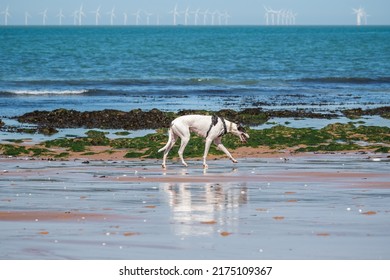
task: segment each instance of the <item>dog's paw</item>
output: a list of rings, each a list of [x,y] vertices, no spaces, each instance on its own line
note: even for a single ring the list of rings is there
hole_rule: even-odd
[[[232,161],[234,163],[238,163],[238,161],[237,160],[233,158]]]
[[[208,168],[208,164],[203,164],[203,168],[206,169]]]

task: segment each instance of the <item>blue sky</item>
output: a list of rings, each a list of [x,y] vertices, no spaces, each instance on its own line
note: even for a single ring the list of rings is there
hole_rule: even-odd
[[[390,0],[384,0],[141,0],[19,0],[0,0],[0,25],[5,25],[5,16],[3,12],[9,7],[8,25],[24,24],[26,11],[29,15],[28,24],[43,24],[43,11],[47,9],[46,25],[59,24],[59,13],[61,8],[64,16],[62,20],[63,24],[75,24],[72,15],[82,4],[85,17],[81,18],[82,25],[95,24],[95,16],[92,12],[100,6],[100,16],[99,21],[100,25],[111,23],[110,11],[115,7],[113,24],[124,25],[126,12],[127,16],[127,24],[136,24],[136,18],[135,13],[141,9],[139,24],[147,24],[147,17],[145,13],[149,13],[149,24],[154,24],[158,22],[162,25],[173,25],[173,15],[169,13],[177,3],[179,13],[184,12],[188,7],[191,12],[198,10],[203,13],[207,8],[209,12],[219,12],[223,15],[226,11],[229,15],[228,24],[239,24],[262,25],[266,24],[264,5],[275,10],[290,10],[296,13],[296,24],[303,25],[351,25],[356,24],[356,17],[353,13],[352,8],[363,7],[368,15],[368,24],[390,25]],[[188,24],[195,24],[195,14],[189,14]],[[177,19],[177,24],[185,24],[185,19],[183,13]],[[199,13],[198,24],[203,24],[203,15]],[[206,23],[211,24],[211,14],[206,17]],[[218,16],[214,16],[215,24],[219,23]],[[225,22],[222,16],[221,23]]]

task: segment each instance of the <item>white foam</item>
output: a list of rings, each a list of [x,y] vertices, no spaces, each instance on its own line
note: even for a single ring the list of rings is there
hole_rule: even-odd
[[[10,93],[24,95],[65,95],[78,94],[82,94],[88,92],[88,90],[80,89],[82,90],[16,90],[10,91]]]

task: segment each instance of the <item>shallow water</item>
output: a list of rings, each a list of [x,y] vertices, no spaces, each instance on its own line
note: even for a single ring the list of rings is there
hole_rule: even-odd
[[[210,161],[208,170],[204,171],[199,161],[190,161],[189,169],[170,161],[167,171],[162,170],[157,161],[92,162],[87,164],[77,161],[56,162],[6,159],[1,159],[0,184],[1,191],[0,206],[0,259],[390,259],[390,247],[386,245],[390,240],[390,189],[389,160],[384,158],[374,160],[364,155],[344,155],[316,156],[311,157],[291,157],[287,161],[280,159],[243,159],[236,165],[224,160]]]

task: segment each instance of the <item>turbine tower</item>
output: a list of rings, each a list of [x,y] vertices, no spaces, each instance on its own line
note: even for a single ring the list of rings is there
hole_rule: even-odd
[[[42,15],[43,23],[43,25],[46,25],[47,13],[47,9],[44,10],[44,11],[39,14]]]
[[[115,7],[113,7],[111,11],[112,12],[107,13],[110,15],[110,25],[112,26],[114,22],[115,14]]]
[[[6,27],[8,24],[8,19],[11,15],[9,11],[9,6],[7,6],[7,8],[2,12],[0,13],[3,14],[4,14],[4,23]]]
[[[215,16],[217,13],[217,11],[215,11],[211,13],[211,25],[214,25],[215,20]]]
[[[135,16],[136,20],[136,25],[139,25],[139,21],[141,17],[141,10],[139,10],[135,13],[133,14],[131,14]]]
[[[277,15],[277,11],[272,9],[273,8],[269,8],[269,12],[271,16],[271,19],[272,25],[275,25],[275,15]]]
[[[206,25],[207,21],[207,16],[209,13],[209,9],[206,9],[205,12],[201,13],[203,14],[203,25]]]
[[[82,24],[82,17],[85,17],[85,13],[83,11],[83,5],[81,5],[79,9],[77,14],[78,16],[78,25],[81,26]]]
[[[31,16],[26,10],[25,15],[25,24],[27,27],[28,23],[28,18],[31,18]]]
[[[367,24],[367,14],[363,8],[361,7],[358,8],[360,9],[354,9],[353,7],[353,13],[357,15],[356,16],[357,26],[363,25],[362,24],[362,19],[364,20],[364,24]]]
[[[193,11],[194,17],[194,25],[198,25],[199,15],[200,9],[197,9],[194,13]]]
[[[272,15],[272,11],[271,9],[266,7],[265,5],[264,8],[266,12],[265,13],[266,25],[269,25],[269,20],[271,13]]]
[[[125,12],[123,13],[124,17],[124,25],[127,25],[128,18],[128,14]]]
[[[147,25],[150,25],[150,17],[154,14],[145,11],[144,13],[145,13]]]
[[[228,18],[232,17],[227,13],[229,12],[225,11],[223,15],[225,20],[225,25],[228,25]]]
[[[76,25],[77,23],[78,11],[76,10],[72,13],[71,17],[73,17],[73,24]]]
[[[170,12],[171,13],[173,14],[173,25],[177,25],[177,16],[179,16],[178,8],[177,7],[177,3],[174,8],[175,9]]]
[[[187,7],[188,8],[184,11],[183,11],[185,23],[185,25],[188,25],[189,13],[189,8]]]
[[[59,17],[59,25],[62,25],[62,19],[65,17],[62,11],[62,9],[60,9],[59,14],[56,16]]]
[[[95,25],[99,25],[99,20],[101,16],[100,13],[101,6],[99,6],[96,11],[92,11],[91,13],[95,14]]]

